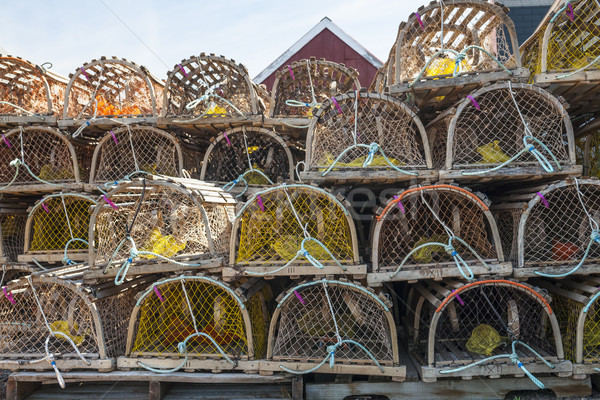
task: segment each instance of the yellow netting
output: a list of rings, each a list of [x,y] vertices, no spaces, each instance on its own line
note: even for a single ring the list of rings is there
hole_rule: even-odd
[[[353,260],[353,248],[350,228],[342,207],[329,195],[309,187],[292,187],[272,191],[259,195],[264,211],[260,207],[259,201],[255,200],[246,208],[241,216],[241,228],[236,263],[256,262],[267,264],[275,262],[285,262],[291,260],[296,254],[304,237],[303,230],[294,214],[294,209],[310,236],[320,241],[339,262]],[[329,264],[334,262],[324,249],[313,241],[309,241],[304,245],[310,254],[321,262]],[[285,197],[286,190],[292,203]],[[303,258],[297,262],[306,262]]]
[[[566,359],[576,362],[576,342],[578,319],[583,306],[583,304],[568,298],[560,296],[555,296],[553,299],[552,307],[559,323],[563,345],[564,354]]]
[[[229,292],[218,286],[207,282],[192,280],[183,281],[185,286],[193,312],[191,317],[180,280],[157,286],[163,301],[153,292],[147,296],[140,307],[139,317],[132,354],[157,356],[168,355],[179,355],[177,344],[184,341],[189,335],[195,333],[194,320],[199,331],[211,336],[228,355],[239,356],[248,354],[248,344],[243,316],[239,304]],[[209,355],[220,356],[219,352],[207,338],[199,336],[188,341],[187,350],[189,355]]]
[[[504,340],[499,334],[498,331],[489,325],[485,324],[482,324],[474,328],[466,344],[466,347],[468,351],[483,355],[490,356],[496,347],[500,346]]]
[[[86,200],[80,197],[64,195],[66,196],[56,197],[41,200],[43,204],[36,208],[33,214],[30,218],[33,218],[30,251],[63,250],[70,239],[75,238],[88,240],[88,232],[90,217],[90,208],[94,203],[90,200]],[[69,249],[86,249],[87,245],[80,241],[74,241],[69,244]]]
[[[263,299],[262,295],[256,295],[246,302],[246,304],[251,321],[254,352],[254,359],[260,359],[266,356],[268,332],[269,315],[267,313],[266,307],[264,307]]]

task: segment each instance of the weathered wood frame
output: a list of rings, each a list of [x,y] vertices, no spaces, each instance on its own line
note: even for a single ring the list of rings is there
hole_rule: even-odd
[[[32,72],[36,72],[44,88],[45,93],[48,107],[47,111],[47,115],[53,115],[53,108],[52,99],[50,95],[50,88],[46,78],[44,72],[43,68],[27,60],[21,58],[9,55],[0,55],[0,64],[4,60],[9,60],[16,63],[25,65]],[[23,118],[23,122],[38,122],[42,121],[38,118],[29,116],[14,116]]]
[[[8,205],[10,208],[6,207],[7,204],[0,204],[0,215],[16,215],[27,216],[27,211],[26,206],[18,207],[18,204],[12,205]],[[2,227],[0,224],[0,265],[6,267],[10,262],[9,268],[13,268],[13,262],[11,262],[5,252],[4,243],[4,239],[3,234]],[[23,245],[25,242],[25,237],[24,239]]]

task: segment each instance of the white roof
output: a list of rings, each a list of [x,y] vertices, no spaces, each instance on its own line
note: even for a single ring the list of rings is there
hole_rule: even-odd
[[[315,37],[325,29],[330,31],[374,66],[379,69],[383,64],[379,59],[360,44],[354,39],[342,30],[327,17],[324,17],[320,22],[309,31],[254,78],[255,82],[260,83],[270,76],[274,72],[280,69],[287,60],[288,60]]]

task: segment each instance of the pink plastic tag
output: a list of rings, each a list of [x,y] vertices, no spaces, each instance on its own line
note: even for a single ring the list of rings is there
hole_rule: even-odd
[[[475,98],[470,95],[468,95],[465,97],[472,101],[474,107],[479,110],[480,110],[480,106],[476,100],[475,99]]]
[[[6,286],[5,287],[4,285],[3,290],[5,296],[13,305],[17,303],[16,302],[13,297],[12,293],[8,292]]]
[[[294,81],[295,79],[295,77],[291,68],[291,66],[287,65],[289,66],[287,66],[291,76]]]
[[[231,144],[229,139],[226,133],[227,132],[223,132],[224,138],[226,139],[228,146],[231,146]]]
[[[294,290],[294,293],[298,299],[301,303],[301,304],[306,305],[305,301],[304,300],[298,291]]]
[[[332,99],[340,115],[341,114],[343,113],[341,108],[339,104],[335,98],[335,97],[330,98]]]
[[[187,73],[183,67],[182,68],[181,64],[178,64],[179,67],[183,73],[186,77],[189,77]]]
[[[257,202],[262,211],[264,212],[264,205],[262,199],[260,195],[258,195],[257,198]]]
[[[88,81],[90,81],[89,75],[86,72],[83,68],[84,67],[80,67],[80,69]]]
[[[549,204],[547,200],[545,198],[541,193],[542,192],[537,192],[537,194],[540,198],[542,203],[543,203],[546,208],[549,208]]]
[[[4,142],[7,146],[7,147],[12,148],[12,146],[8,140],[4,135],[5,134],[2,134],[2,138]]]
[[[110,132],[115,143],[116,144],[118,144],[118,141],[113,131],[111,130],[112,131],[108,131]]]
[[[50,211],[47,205],[43,202],[41,204],[44,210],[48,213],[50,212]]]
[[[568,10],[567,8],[566,14],[570,19],[573,23],[574,21],[574,12],[571,4],[569,2],[568,6]]]
[[[106,202],[108,204],[114,209],[117,210],[118,208],[106,195],[102,195],[102,197]]]
[[[463,307],[465,304],[463,300],[462,300],[458,294],[456,294],[455,297],[459,302]],[[455,293],[456,291],[457,290],[453,290],[452,293]]]
[[[156,287],[155,285],[153,289],[155,293],[161,302],[164,302],[164,299],[161,294],[157,286]]]
[[[424,29],[425,31],[424,25],[421,19],[421,17],[419,13],[415,12],[414,14],[416,15],[418,23],[419,23],[423,31]]]
[[[405,214],[405,209],[403,205],[400,200],[398,200],[397,205],[399,209],[400,209],[403,214]],[[394,199],[398,199],[400,198],[396,195],[394,195],[393,197]]]

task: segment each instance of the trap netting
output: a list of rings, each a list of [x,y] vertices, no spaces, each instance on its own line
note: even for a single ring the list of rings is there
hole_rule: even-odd
[[[11,203],[5,203],[0,205],[0,264],[16,262],[18,255],[23,254],[24,250],[25,236],[25,229],[27,218],[27,204],[19,204],[19,200],[11,199]]]
[[[398,363],[398,355],[396,331],[391,312],[391,302],[381,295],[377,295],[358,284],[324,279],[300,284],[293,287],[279,297],[277,308],[271,321],[271,332],[269,353],[267,357],[275,361],[290,362],[302,360],[316,366],[312,371],[329,361],[331,368],[335,364],[339,366],[356,364],[371,365],[383,368]],[[294,373],[308,373],[312,370],[304,371],[293,369]],[[286,371],[290,369],[282,365],[281,369]]]
[[[361,85],[358,79],[358,72],[352,68],[322,59],[318,60],[314,57],[294,62],[277,72],[273,86],[271,106],[269,116],[277,118],[284,118],[288,117],[297,118],[306,117],[311,118],[315,108],[319,108],[326,100],[340,93],[360,89]]]
[[[70,81],[66,89],[63,115],[63,119],[89,119],[115,117],[157,116],[158,109],[155,92],[156,81],[150,75],[146,68],[124,59],[102,57],[100,60],[93,60],[78,67],[75,73],[69,75]]]
[[[530,69],[532,74],[547,73],[558,73],[565,72],[567,76],[583,70],[596,70],[600,67],[597,62],[600,56],[600,42],[598,38],[597,26],[600,19],[600,4],[594,0],[576,0],[570,1],[558,0],[550,7],[553,11],[547,15],[534,34],[522,46],[524,65]]]
[[[188,359],[220,359],[228,362],[232,368],[236,367],[236,361],[263,358],[266,352],[268,315],[266,313],[265,299],[260,291],[256,291],[247,299],[245,293],[214,278],[197,275],[164,279],[155,283],[140,297],[132,314],[126,356],[139,358],[138,365],[150,370],[156,370],[151,366],[152,361],[164,357],[181,357],[182,363],[170,372],[182,368]],[[179,360],[175,359],[175,364],[180,364]],[[211,369],[209,362],[205,368]]]
[[[135,172],[144,172],[155,175],[180,176],[183,162],[182,151],[178,140],[170,133],[153,127],[137,125],[132,126],[128,126],[108,131],[95,148],[92,163],[91,183],[110,182],[119,180]]]
[[[423,374],[430,378],[437,378],[445,376],[481,376],[501,374],[500,369],[485,367],[510,362],[515,365],[513,370],[504,370],[506,374],[523,373],[533,366],[537,372],[545,364],[544,372],[553,372],[550,365],[563,359],[563,351],[558,323],[550,305],[551,298],[530,285],[506,280],[485,280],[466,284],[447,280],[439,283],[427,281],[412,289],[414,302],[408,311],[407,318],[411,334],[408,345],[416,359],[424,368]],[[434,368],[432,373],[424,370]]]
[[[289,180],[294,178],[294,164],[292,154],[285,141],[280,137],[276,131],[258,127],[247,127],[243,126],[225,131],[214,140],[205,153],[200,179],[208,181],[221,182],[231,182],[230,186],[234,186],[239,183],[246,185],[268,185],[281,180]]]
[[[0,301],[0,355],[3,360],[0,364],[3,368],[16,369],[39,368],[52,369],[51,365],[45,361],[64,359],[82,360],[76,368],[106,368],[111,366],[101,361],[123,354],[125,349],[128,318],[135,304],[135,294],[142,288],[130,282],[127,287],[117,293],[104,293],[99,289],[94,296],[93,288],[82,285],[80,281],[70,281],[62,278],[31,276],[12,281],[3,289],[4,293]],[[14,359],[26,360],[20,362]]]
[[[262,191],[254,195],[248,200],[235,217],[233,238],[236,252],[230,255],[230,264],[240,267],[268,267],[266,274],[273,273],[290,265],[305,266],[316,271],[326,265],[340,267],[340,273],[344,271],[344,264],[357,264],[359,259],[355,225],[351,216],[349,204],[342,202],[325,190],[307,185],[283,185]]]
[[[596,131],[592,133],[584,136],[578,137],[575,142],[576,156],[576,163],[583,166],[583,176],[594,177],[600,177],[600,132]]]
[[[170,117],[205,118],[214,117],[242,117],[259,113],[257,94],[248,74],[246,67],[222,56],[208,55],[203,53],[198,56],[193,56],[176,65],[173,70],[169,72],[165,89],[165,105],[163,109],[163,116]]]
[[[332,170],[352,170],[366,168],[406,171],[431,167],[431,159],[427,134],[417,114],[405,104],[389,96],[363,91],[354,91],[328,99],[315,114],[317,120],[309,129],[307,138],[310,148],[308,155],[307,169],[315,169],[324,170],[324,174]]]
[[[403,82],[414,82],[422,78],[447,77],[457,76],[461,73],[477,73],[501,70],[509,71],[522,66],[514,23],[507,15],[507,7],[478,0],[458,0],[450,2],[440,2],[434,1],[412,14],[406,22],[401,23],[395,45],[388,61],[387,86]]]
[[[201,266],[201,261],[227,255],[231,228],[229,218],[233,216],[235,201],[229,195],[218,188],[200,181],[185,179],[174,180],[153,176],[119,183],[113,190],[103,196],[93,211],[90,224],[94,228],[89,231],[94,235],[91,239],[97,249],[90,248],[91,269],[116,270],[123,279],[131,265],[143,266],[155,262],[168,262],[188,269]]]
[[[532,85],[507,82],[496,84],[479,89],[457,104],[456,108],[443,114],[428,126],[435,168],[451,170],[482,169],[482,171],[463,171],[465,175],[483,174],[505,167],[532,166],[542,166],[546,172],[558,172],[562,167],[575,164],[574,143],[572,126],[566,110],[559,100],[544,90]]]
[[[26,116],[34,114],[43,115],[53,114],[53,103],[49,84],[45,76],[44,70],[39,66],[18,57],[0,55],[0,114],[5,115],[21,115]]]
[[[53,128],[41,126],[17,127],[2,134],[2,142],[0,146],[0,192],[7,189],[14,184],[31,184],[50,183],[59,189],[62,183],[80,182],[80,172],[74,147],[64,134]]]
[[[461,275],[468,279],[473,277],[470,266],[480,265],[492,267],[487,264],[504,260],[495,222],[485,201],[475,194],[465,189],[448,185],[434,185],[412,188],[400,193],[389,201],[385,208],[377,217],[371,240],[373,247],[372,256],[373,270],[390,271],[392,277],[406,269],[424,269],[443,266],[457,266]]]
[[[89,227],[92,207],[98,202],[89,195],[78,193],[62,193],[48,195],[44,197],[32,207],[27,218],[24,254],[30,255],[45,255],[52,253],[58,256],[55,261],[61,260],[66,264],[72,263],[72,258],[80,261],[87,258]]]

